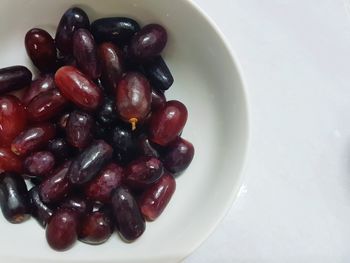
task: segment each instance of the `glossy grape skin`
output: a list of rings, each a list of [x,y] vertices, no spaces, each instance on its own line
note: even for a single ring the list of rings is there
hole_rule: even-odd
[[[93,207],[92,208],[92,203],[80,196],[76,195],[71,195],[73,196],[70,196],[61,203],[60,208],[66,208],[77,211],[80,215],[83,215],[92,211]]]
[[[41,200],[45,203],[56,203],[64,199],[69,193],[71,189],[71,186],[68,179],[67,175],[69,168],[71,164],[71,161],[68,161],[55,169],[55,171],[43,180],[39,187],[39,192]]]
[[[0,97],[0,146],[6,146],[10,145],[13,139],[26,127],[27,123],[27,114],[25,109],[23,105],[18,98],[12,95],[5,95]]]
[[[50,247],[58,251],[63,251],[71,248],[77,239],[78,223],[78,214],[75,210],[65,209],[57,209],[52,215],[50,220],[47,225],[46,230],[46,238],[48,243]]]
[[[98,51],[101,67],[102,72],[101,76],[101,80],[103,84],[110,92],[114,92],[117,87],[118,83],[121,78],[124,71],[124,64],[122,55],[122,51],[113,44],[108,42],[109,43],[103,43],[99,46]]]
[[[8,67],[0,69],[0,95],[4,94],[5,93],[15,91],[21,89],[30,85],[32,78],[32,74],[29,69],[23,66],[11,66],[13,67]]]
[[[112,157],[113,151],[112,147],[102,140],[97,140],[89,146],[74,159],[71,166],[69,170],[68,176],[71,183],[75,185],[81,185],[86,183],[93,179],[100,171],[102,167],[108,163]]]
[[[160,179],[164,172],[164,168],[162,163],[158,158],[144,156],[137,159],[131,162],[125,169],[125,183],[130,187],[136,189],[144,189],[146,188]]]
[[[169,144],[166,148],[165,152],[163,156],[163,162],[166,169],[171,172],[175,174],[179,173],[183,171],[189,166],[193,159],[194,155],[194,148],[192,144],[184,139],[180,137],[179,137]]]
[[[63,15],[61,19],[57,28],[55,39],[56,46],[62,55],[68,55],[72,54],[73,50],[73,37],[74,33],[77,29],[82,28],[89,29],[90,25],[89,19],[86,13],[82,9],[74,7],[67,10]]]
[[[144,76],[139,73],[134,72],[130,72],[125,74],[119,83],[116,92],[116,100],[117,110],[120,116],[125,122],[129,122],[132,124],[132,128],[136,129],[137,122],[141,122],[147,115],[150,111],[151,107],[151,89],[149,84],[147,80]]]
[[[149,140],[146,134],[141,134],[137,139],[137,149],[140,156],[146,156],[151,157],[160,158],[160,155],[158,150],[155,145],[152,144]]]
[[[95,43],[94,39],[91,33],[86,29],[81,28],[81,29],[76,30],[73,36],[73,53],[79,68],[85,75],[92,79],[96,79],[100,77],[101,71],[99,62],[97,54],[97,47]]]
[[[103,125],[107,126],[112,125],[116,123],[118,119],[118,115],[116,110],[116,106],[114,100],[108,96],[105,96],[103,103],[99,110],[96,114],[97,120]]]
[[[145,218],[145,219],[149,221],[153,221],[158,218],[165,208],[169,202],[175,191],[176,187],[176,182],[172,175],[166,172],[158,181],[147,189],[141,196],[138,202],[141,212]]]
[[[8,148],[2,148],[1,146],[0,151],[0,173],[5,172],[11,172],[22,173],[24,169],[23,168],[22,160],[16,155]],[[1,179],[1,175],[0,177]]]
[[[128,190],[127,188],[121,186],[112,191],[111,203],[113,214],[113,221],[121,236],[125,240],[130,242],[135,240],[142,235],[145,230],[145,222],[142,216],[138,206],[134,198]]]
[[[43,92],[54,89],[55,88],[54,77],[52,74],[42,74],[44,75],[40,75],[37,79],[32,81],[29,88],[26,90],[22,98],[23,104],[28,105],[31,100],[38,95]]]
[[[123,164],[127,163],[133,159],[135,155],[136,150],[134,141],[134,137],[132,132],[130,128],[123,125],[116,125],[112,131],[112,140],[111,144],[113,147],[114,151],[114,155],[117,161]]]
[[[43,203],[40,197],[39,192],[39,188],[40,187],[36,186],[29,191],[30,202],[31,206],[31,214],[37,221],[42,227],[45,227],[53,213],[53,209],[50,208],[47,204]]]
[[[73,152],[74,152],[72,148],[70,146],[65,139],[61,138],[55,138],[48,143],[48,145],[47,149],[54,154],[55,158],[59,161],[61,161],[65,160],[70,157]]]
[[[24,166],[27,172],[28,172],[32,175],[37,176],[47,176],[53,168],[55,164],[55,159],[52,153],[45,151],[39,151],[41,152],[37,152],[33,153],[27,157],[24,161]]]
[[[102,92],[100,88],[92,81],[81,72],[77,69],[71,66],[64,66],[57,71],[55,75],[55,83],[64,97],[69,100],[72,101],[75,105],[84,110],[91,111],[95,110],[101,105],[102,101]]]
[[[55,69],[56,65],[56,49],[54,41],[50,34],[44,30],[39,28],[33,28],[26,33],[25,40],[25,47],[28,55],[31,59],[34,65],[42,72],[49,72]]]
[[[150,121],[149,130],[149,137],[151,141],[157,144],[164,146],[172,141],[180,134],[184,127],[186,123],[188,115],[185,105],[178,101],[172,100],[173,101],[168,101],[164,107],[159,109],[153,113]]]
[[[84,189],[85,196],[91,200],[98,201],[104,203],[109,203],[111,195],[112,190],[121,185],[122,181],[124,177],[124,172],[122,167],[114,163],[111,163],[105,167],[100,173],[85,186]]]
[[[80,149],[85,148],[89,144],[92,139],[94,127],[95,122],[92,116],[87,113],[79,111],[73,111],[69,116],[67,122],[66,129],[67,141],[73,146]]]
[[[167,33],[165,29],[161,25],[155,24],[149,24],[144,27],[138,32],[133,36],[130,46],[130,50],[133,57],[140,59],[145,59],[153,57],[160,54],[164,48],[167,42]]]
[[[107,241],[111,235],[113,230],[112,221],[108,214],[102,210],[98,211],[91,212],[85,215],[81,221],[79,229],[79,240],[85,243],[94,245],[101,244]]]
[[[5,173],[0,175],[0,203],[2,212],[4,216],[9,222],[14,224],[21,223],[29,218],[30,208],[29,198],[27,188],[23,178],[21,176],[14,173]]]
[[[133,35],[140,30],[139,24],[134,20],[129,18],[121,17],[109,17],[105,18],[102,18],[94,21],[91,25],[91,31],[95,38],[98,43],[107,42],[111,42],[118,45],[122,46],[129,43]]]
[[[151,107],[152,113],[160,108],[164,107],[166,103],[166,99],[165,94],[161,91],[155,88],[152,88],[151,96],[152,98]]]
[[[152,86],[153,87],[163,91],[168,90],[172,85],[174,81],[174,79],[168,67],[165,62],[161,56],[157,56],[149,60],[143,64],[144,71]]]
[[[11,149],[16,155],[22,156],[34,151],[38,150],[47,144],[50,140],[54,138],[56,133],[55,126],[51,124],[43,123],[45,124],[40,124],[32,127],[20,133],[13,141],[11,145]]]
[[[46,91],[39,94],[34,98],[33,98],[27,106],[27,110],[29,119],[34,122],[41,122],[49,120],[57,115],[61,113],[68,104],[68,102],[62,95],[58,89],[53,89]]]
[[[67,124],[70,114],[70,112],[66,113],[65,113],[62,115],[61,116],[58,121],[58,125],[60,129],[61,128],[64,132],[65,131]]]

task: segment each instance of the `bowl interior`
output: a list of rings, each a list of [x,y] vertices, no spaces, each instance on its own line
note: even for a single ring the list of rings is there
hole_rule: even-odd
[[[246,149],[248,129],[245,95],[237,68],[223,40],[210,22],[189,1],[183,0],[146,0],[75,0],[48,1],[44,0],[21,1],[17,0],[4,0],[0,12],[0,39],[1,43],[0,56],[0,67],[23,64],[33,69],[24,49],[24,35],[30,28],[39,27],[46,29],[54,36],[55,29],[63,12],[73,5],[82,7],[89,15],[92,21],[99,17],[112,16],[130,16],[144,25],[151,22],[159,23],[165,26],[169,33],[169,41],[163,56],[174,74],[175,84],[166,94],[168,99],[178,99],[188,106],[189,114],[188,122],[182,135],[195,145],[196,154],[192,164],[182,176],[177,179],[177,190],[170,204],[160,218],[152,223],[148,223],[146,231],[140,239],[131,244],[124,244],[115,233],[105,245],[94,247],[80,243],[67,252],[59,253],[50,249],[46,243],[44,230],[33,220],[20,225],[10,225],[0,215],[0,262],[7,262],[80,262],[175,262],[187,255],[207,237],[227,210],[237,192]]]

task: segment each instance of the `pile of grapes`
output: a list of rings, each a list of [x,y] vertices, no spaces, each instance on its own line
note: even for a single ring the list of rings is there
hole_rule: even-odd
[[[87,15],[82,9],[75,7],[67,10],[61,18],[54,40],[44,29],[35,28],[28,31],[24,41],[27,54],[40,73],[36,80],[32,80],[32,74],[25,66],[14,66],[0,69],[0,204],[3,215],[10,223],[22,223],[32,215],[46,230],[46,237],[49,244],[54,250],[67,250],[78,240],[91,244],[100,244],[106,241],[115,230],[124,240],[130,242],[142,235],[145,229],[145,220],[153,221],[162,213],[174,193],[176,184],[174,177],[187,168],[193,159],[194,151],[193,144],[180,137],[188,116],[186,106],[177,100],[166,101],[164,93],[173,83],[173,78],[166,64],[160,55],[167,42],[167,31],[159,24],[150,24],[141,28],[135,20],[123,17],[113,17],[98,19],[91,24]]]

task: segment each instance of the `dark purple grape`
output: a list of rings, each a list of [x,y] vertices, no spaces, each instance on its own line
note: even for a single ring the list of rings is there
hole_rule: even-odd
[[[76,211],[80,214],[83,215],[83,214],[91,212],[93,207],[92,208],[92,203],[82,197],[77,195],[72,195],[74,196],[70,196],[61,203],[60,207],[62,208],[66,208],[71,209]]]
[[[158,158],[160,157],[160,155],[157,148],[156,150],[156,146],[151,143],[148,138],[147,135],[143,134],[141,134],[137,139],[137,147],[139,155],[144,156],[146,156]]]
[[[107,241],[113,232],[113,228],[112,221],[109,215],[103,211],[97,211],[88,213],[84,216],[80,223],[79,234],[79,240],[85,243],[90,244],[96,245],[97,244],[101,244]]]
[[[130,161],[134,158],[135,154],[135,147],[133,135],[130,128],[125,127],[121,125],[117,125],[112,131],[112,145],[114,150],[114,154],[117,161],[123,164],[124,164]]]
[[[169,89],[172,85],[174,81],[174,79],[168,67],[165,62],[161,56],[157,56],[157,57],[151,59],[144,63],[143,66],[146,75],[150,82],[152,86],[153,87],[164,91]]]
[[[13,141],[11,145],[11,150],[16,154],[22,156],[34,151],[38,150],[48,143],[52,139],[55,137],[56,131],[55,126],[51,124],[44,123],[44,124],[37,125],[26,130],[20,133]]]
[[[155,88],[152,88],[152,98],[151,107],[152,113],[160,108],[164,107],[166,103],[166,98],[163,92]]]
[[[42,202],[42,201],[39,194],[39,187],[35,185],[29,192],[30,201],[31,205],[31,214],[38,222],[42,227],[45,227],[53,213],[53,208],[52,210],[49,206]]]
[[[51,248],[59,251],[63,251],[68,249],[73,246],[77,239],[78,223],[78,218],[79,220],[78,214],[76,211],[68,209],[59,209],[54,212],[46,228],[46,237],[47,241]]]
[[[100,172],[101,168],[109,162],[112,157],[113,153],[112,147],[102,140],[98,140],[94,142],[82,152],[77,156],[70,167],[68,175],[69,179],[72,184],[79,185],[86,183],[91,180]]]
[[[104,168],[99,174],[84,187],[85,196],[91,200],[98,201],[104,203],[109,203],[112,190],[121,185],[124,175],[123,168],[116,164],[112,163]]]
[[[192,144],[184,139],[180,137],[179,137],[168,145],[163,156],[163,162],[166,169],[171,172],[176,174],[181,172],[185,170],[190,164],[194,156],[194,148]]]
[[[155,24],[149,24],[144,27],[138,32],[133,36],[130,46],[130,51],[133,57],[140,59],[147,59],[159,55],[164,48],[167,42],[167,33],[165,29],[161,25]]]
[[[55,87],[54,78],[52,74],[42,74],[44,75],[40,75],[37,79],[32,81],[29,88],[26,90],[22,98],[23,104],[28,105],[31,100],[38,95],[43,92],[54,89]]]
[[[71,189],[71,185],[68,179],[68,174],[69,168],[72,162],[68,161],[59,167],[48,177],[40,184],[39,191],[41,199],[44,203],[56,203],[64,199],[69,193]]]
[[[73,37],[74,33],[77,29],[82,28],[89,29],[90,25],[89,19],[86,13],[82,9],[74,7],[67,10],[63,15],[61,19],[57,28],[55,39],[56,46],[63,55],[68,55],[72,54],[73,44]]]
[[[129,242],[135,240],[142,235],[145,230],[145,222],[142,216],[138,206],[135,200],[129,191],[124,187],[120,186],[113,191],[112,194],[111,202],[113,214],[113,219],[114,223],[120,234],[122,238]]]
[[[73,155],[74,149],[72,149],[65,139],[61,138],[57,138],[52,140],[48,143],[48,150],[53,153],[57,160],[61,161],[65,160],[71,156],[72,153]]]
[[[160,179],[164,172],[163,164],[159,159],[152,157],[142,157],[136,160],[135,160],[128,165],[125,170],[125,183],[129,186],[136,189],[143,189],[154,183]]]
[[[111,92],[114,92],[117,87],[118,83],[121,78],[124,71],[124,64],[122,56],[122,51],[115,46],[114,44],[110,43],[103,43],[98,47],[99,58],[101,62],[101,68],[102,72],[101,77],[102,82],[107,89]]]
[[[148,221],[152,221],[158,218],[165,208],[169,202],[176,188],[176,184],[175,180],[171,174],[165,173],[156,183],[151,186],[142,194],[138,202],[141,211],[143,215]]]
[[[94,126],[95,122],[92,116],[87,113],[79,111],[73,111],[68,118],[66,127],[67,141],[73,146],[80,149],[84,148],[91,142],[93,135]]]
[[[33,153],[27,157],[24,161],[24,166],[27,171],[28,172],[32,175],[37,176],[45,176],[49,174],[49,173],[53,168],[55,164],[55,159],[52,153],[47,151],[40,151],[42,152],[37,152]]]
[[[91,25],[91,29],[93,36],[94,34],[95,39],[98,43],[107,42],[112,42],[118,45],[122,46],[129,43],[133,35],[140,30],[139,24],[134,20],[129,18],[121,17],[110,17],[106,18],[102,18],[94,21]]]
[[[73,53],[79,68],[82,72],[92,79],[96,79],[100,77],[101,73],[100,65],[97,54],[97,47],[95,43],[94,39],[91,33],[86,29],[81,28],[76,30],[73,36]]]
[[[25,45],[28,56],[30,57],[34,65],[42,72],[49,72],[54,70],[56,66],[56,49],[54,41],[50,34],[46,30],[35,28],[28,31],[25,37]]]
[[[67,105],[68,101],[63,97],[58,89],[53,89],[41,93],[31,100],[27,107],[28,116],[31,121],[38,122],[47,121],[61,113]]]
[[[125,74],[118,84],[116,92],[116,102],[117,110],[119,115],[123,121],[128,122],[132,125],[132,129],[135,130],[138,122],[142,122],[146,117],[150,111],[151,107],[151,89],[148,80],[141,74],[134,72],[130,72]]]
[[[97,121],[95,122],[94,137],[96,139],[105,139],[109,140],[111,135],[111,130],[109,126],[104,125]]]
[[[0,176],[0,203],[2,212],[4,216],[9,222],[14,224],[21,223],[29,218],[30,208],[29,198],[27,188],[23,178],[15,173],[2,173]]]
[[[159,109],[152,114],[149,126],[149,137],[151,141],[160,145],[165,146],[176,138],[182,131],[186,123],[188,115],[187,109],[185,105],[178,101],[174,100],[172,101],[168,101],[164,107]]]
[[[97,120],[102,124],[107,126],[108,125],[112,125],[116,123],[118,119],[118,115],[117,115],[115,103],[113,99],[107,96],[106,96],[102,105],[96,115],[97,116]]]
[[[31,82],[32,78],[32,74],[29,69],[23,66],[11,66],[13,67],[8,67],[0,69],[0,95],[1,95],[8,92],[18,90],[29,86]]]

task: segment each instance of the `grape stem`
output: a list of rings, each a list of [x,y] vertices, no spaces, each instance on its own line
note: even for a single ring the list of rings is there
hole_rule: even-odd
[[[138,119],[136,118],[131,118],[130,120],[129,118],[129,123],[131,123],[132,128],[133,132],[136,128],[136,125],[138,121]]]

